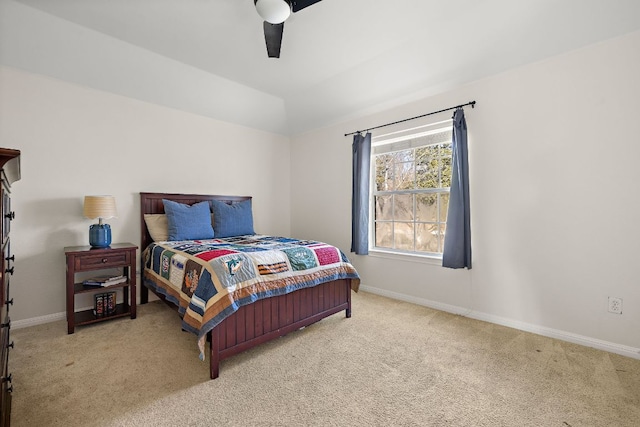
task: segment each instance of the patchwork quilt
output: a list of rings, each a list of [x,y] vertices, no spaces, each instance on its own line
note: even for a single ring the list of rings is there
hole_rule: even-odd
[[[204,360],[204,350],[207,333],[240,307],[260,299],[288,293],[300,289],[339,279],[351,279],[351,288],[357,292],[360,281],[358,274],[345,255],[337,248],[321,242],[260,235],[248,235],[221,239],[186,241],[156,242],[150,245],[143,254],[145,284],[164,296],[178,306],[183,319],[183,328],[198,335],[200,358]]]

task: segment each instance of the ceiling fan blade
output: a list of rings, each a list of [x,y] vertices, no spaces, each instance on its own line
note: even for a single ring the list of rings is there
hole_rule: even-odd
[[[291,0],[292,11],[295,13],[296,12],[314,4],[322,0]]]
[[[272,24],[264,20],[264,32],[266,44],[268,55],[271,58],[280,58],[280,53],[284,26],[284,22],[279,24]]]

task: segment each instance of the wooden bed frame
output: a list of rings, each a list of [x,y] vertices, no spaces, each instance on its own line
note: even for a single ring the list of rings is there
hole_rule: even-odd
[[[342,279],[321,284],[314,287],[301,289],[288,294],[264,299],[242,307],[224,320],[209,333],[210,349],[210,376],[213,380],[219,376],[219,362],[241,352],[314,323],[326,317],[344,310],[347,318],[351,317],[351,279]],[[164,214],[163,198],[190,205],[202,201],[218,200],[230,204],[252,199],[246,196],[232,196],[156,193],[141,192],[140,196],[141,208],[141,253],[152,241],[144,220],[144,214]],[[143,266],[142,264],[142,281],[140,301],[143,305],[148,302],[148,290]],[[163,295],[153,292],[162,300],[177,309],[176,305],[166,300]]]

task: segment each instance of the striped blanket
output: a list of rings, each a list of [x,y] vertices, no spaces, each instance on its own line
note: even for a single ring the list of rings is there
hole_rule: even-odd
[[[260,235],[248,235],[229,238],[191,241],[157,242],[150,245],[143,253],[144,270],[143,277],[145,284],[177,305],[182,316],[183,328],[198,335],[198,343],[201,359],[204,359],[204,349],[207,333],[240,307],[260,299],[288,293],[300,289],[339,279],[351,279],[351,288],[357,292],[360,281],[358,274],[345,255],[337,248],[321,242]]]

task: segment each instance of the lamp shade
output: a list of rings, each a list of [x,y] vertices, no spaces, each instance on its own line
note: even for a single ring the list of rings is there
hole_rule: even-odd
[[[113,196],[85,196],[84,200],[83,213],[85,217],[91,219],[98,218],[105,219],[117,217],[117,213],[115,199]]]
[[[115,201],[114,196],[85,196],[83,208],[83,213],[85,217],[93,219],[98,218],[100,224],[94,224],[90,226],[89,233],[89,239],[90,245],[94,248],[105,248],[110,246],[111,242],[111,227],[107,224],[103,224],[103,219],[113,218],[117,216]]]
[[[289,3],[285,0],[255,0],[255,6],[259,15],[266,21],[272,24],[279,24],[285,21],[289,17],[291,10]]]

